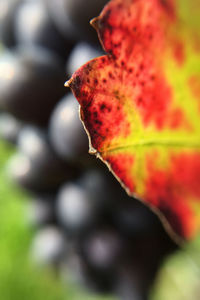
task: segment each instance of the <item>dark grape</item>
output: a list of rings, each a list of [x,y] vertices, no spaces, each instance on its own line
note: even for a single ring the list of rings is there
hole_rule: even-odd
[[[51,53],[41,48],[21,48],[12,53],[5,52],[0,58],[0,108],[11,113],[16,117],[27,122],[42,125],[47,124],[51,112],[55,104],[66,92],[63,85],[65,80],[65,74],[64,69],[58,58]]]
[[[87,170],[78,178],[77,183],[91,194],[94,199],[94,202],[99,214],[103,213],[103,214],[107,213],[109,214],[113,210],[116,205],[118,201],[118,197],[117,199],[115,192],[122,190],[120,186],[113,177],[111,173],[109,173],[107,169],[101,168],[100,169],[100,165],[98,168],[91,168]],[[97,164],[96,167],[98,166]]]
[[[38,231],[35,236],[32,243],[32,256],[35,262],[36,262],[41,265],[52,264],[58,263],[61,259],[64,254],[66,250],[66,240],[63,235],[58,229],[57,227],[51,226],[47,226],[47,227]]]
[[[67,180],[72,178],[76,175],[77,171],[76,167],[64,162],[59,158],[55,154],[51,148],[46,136],[44,132],[36,128],[32,127],[27,127],[22,130],[19,136],[18,145],[20,151],[10,162],[9,167],[9,171],[12,177],[18,184],[27,189],[39,192],[45,192],[57,190],[60,185]]]
[[[114,222],[118,229],[126,236],[130,236],[134,237],[137,236],[148,235],[155,231],[160,226],[159,221],[155,214],[149,210],[146,206],[135,199],[126,196],[116,203],[115,207],[113,210],[113,214]]]
[[[18,120],[13,116],[11,114],[1,113],[0,116],[0,138],[10,143],[16,144],[19,134],[23,127],[23,123]]]
[[[84,288],[86,287],[89,288],[91,283],[89,281],[87,271],[88,273],[88,267],[86,263],[76,252],[76,250],[75,249],[72,253],[63,259],[60,265],[60,273],[61,279],[64,283],[65,284],[69,285],[67,284],[73,285],[79,288],[81,287]]]
[[[87,287],[91,290],[98,293],[112,293],[113,285],[115,281],[115,274],[118,267],[119,262],[123,253],[123,247],[125,247],[123,240],[119,234],[112,228],[104,223],[105,224],[95,226],[89,230],[85,236],[83,237],[79,243],[78,250],[82,259],[87,267],[87,271],[86,275],[87,281]]]
[[[45,226],[48,224],[52,224],[56,222],[55,209],[55,195],[38,195],[29,200],[26,207],[26,218],[29,224],[34,227],[40,227]]]
[[[96,213],[95,200],[88,192],[81,187],[76,184],[71,183],[67,183],[67,184],[63,186],[59,192],[58,196],[57,207],[57,214],[60,221],[65,227],[69,233],[79,234],[86,230],[90,224],[94,221]]]
[[[25,126],[21,132],[18,139],[18,148],[20,152],[26,155],[32,160],[36,160],[37,162],[37,156],[41,157],[41,162],[42,164],[44,160],[45,162],[45,158],[48,158],[53,161],[59,161],[59,159],[54,156],[54,153],[49,144],[47,135],[46,134],[45,130],[43,130],[33,126]]]
[[[57,105],[54,110],[50,120],[49,133],[52,144],[55,149],[59,155],[68,160],[80,160],[89,155],[87,154],[88,150],[88,139],[81,122],[79,118],[79,106],[77,101],[73,95],[69,94],[62,99]]]
[[[65,13],[65,18],[70,20],[71,24],[76,28],[77,36],[80,40],[86,40],[94,43],[99,44],[96,32],[95,31],[90,25],[89,23],[91,19],[99,15],[103,7],[108,1],[109,0],[84,0],[86,1],[78,0],[62,0],[62,8]],[[51,7],[55,7],[55,6],[57,2],[56,0],[51,0]]]
[[[46,48],[50,51],[52,51],[66,59],[70,51],[73,46],[73,42],[69,39],[64,38],[55,26],[48,14],[45,7],[41,1],[32,0],[23,2],[16,13],[15,20],[15,32],[16,38],[18,43],[23,44],[27,46],[38,45]]]
[[[113,181],[100,170],[91,168],[83,173],[76,182],[70,183],[66,183],[60,190],[58,194],[57,205],[57,209],[58,217],[63,225],[65,226],[68,231],[74,234],[82,234],[92,226],[92,227],[97,223],[101,223],[109,214],[109,210],[111,210],[113,205],[112,197],[112,193],[110,187],[110,183]]]
[[[134,266],[130,265],[131,266],[126,266],[120,270],[117,274],[117,278],[115,286],[115,292],[118,298],[122,300],[133,300],[131,299],[138,300],[147,300],[147,293],[142,286],[142,284],[140,274],[142,272],[135,267],[134,269]]]
[[[15,15],[21,0],[0,0],[0,43],[1,43],[6,47],[11,48],[15,46],[16,46],[16,40],[14,30],[15,27],[14,22]]]
[[[99,293],[103,294],[112,292],[112,276],[106,276],[94,270],[86,261],[81,255],[77,253],[77,249],[74,249],[70,256],[69,254],[66,259],[62,260],[60,267],[60,272],[61,278],[65,284],[69,284],[74,286],[74,288],[79,288],[86,289],[95,295],[95,294]]]
[[[73,49],[70,54],[67,61],[66,69],[68,74],[71,75],[80,67],[84,64],[90,60],[103,54],[102,51],[100,51],[93,47],[89,44],[85,42],[79,42]]]
[[[99,229],[95,230],[95,228],[92,233],[90,233],[84,242],[83,247],[83,249],[86,259],[90,265],[97,269],[103,271],[101,270],[109,271],[116,267],[116,265],[121,255],[122,249],[122,241],[120,237],[117,232],[112,229],[107,228],[105,229]]]
[[[79,36],[78,30],[72,23],[68,15],[68,13],[65,6],[66,4],[66,0],[58,0],[60,1],[54,0],[42,0],[46,7],[46,9],[49,15],[52,19],[55,25],[62,34],[67,38],[69,38],[69,37],[76,42]]]

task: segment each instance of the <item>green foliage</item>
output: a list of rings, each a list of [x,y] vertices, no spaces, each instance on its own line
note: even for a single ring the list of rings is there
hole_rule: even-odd
[[[165,262],[158,275],[150,300],[199,300],[200,298],[200,236],[196,240],[190,243],[183,249],[179,251],[172,256]]]

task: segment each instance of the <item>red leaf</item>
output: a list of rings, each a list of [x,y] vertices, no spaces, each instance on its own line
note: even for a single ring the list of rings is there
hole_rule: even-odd
[[[90,61],[74,73],[68,84],[77,98],[81,106],[81,118],[89,135],[90,143],[90,150],[103,160],[126,189],[128,193],[139,198],[157,212],[165,222],[179,237],[189,239],[200,231],[200,126],[199,122],[200,104],[200,36],[199,32],[200,20],[200,0],[111,0],[99,16],[91,22],[97,30],[101,43],[108,54]]]

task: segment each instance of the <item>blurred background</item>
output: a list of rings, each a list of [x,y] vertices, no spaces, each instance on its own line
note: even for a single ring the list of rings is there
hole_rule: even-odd
[[[200,298],[200,238],[180,249],[166,233],[157,217],[141,203],[135,199],[128,197],[119,184],[100,161],[88,154],[88,138],[79,119],[79,106],[71,92],[64,87],[64,83],[76,69],[89,60],[103,54],[96,32],[89,24],[89,20],[98,15],[107,1],[100,0],[0,0],[0,300],[43,300],[69,300],[148,300],[196,300]]]

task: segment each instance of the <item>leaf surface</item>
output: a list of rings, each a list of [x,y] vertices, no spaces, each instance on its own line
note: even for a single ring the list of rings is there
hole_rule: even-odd
[[[98,33],[100,40],[107,55],[92,60],[75,72],[67,84],[72,90],[81,105],[81,118],[88,133],[90,141],[90,151],[96,153],[106,164],[126,189],[129,194],[137,197],[147,204],[161,216],[168,228],[182,239],[192,239],[200,230],[200,29],[200,0],[112,0],[105,7],[99,17],[95,18],[92,22]]]

